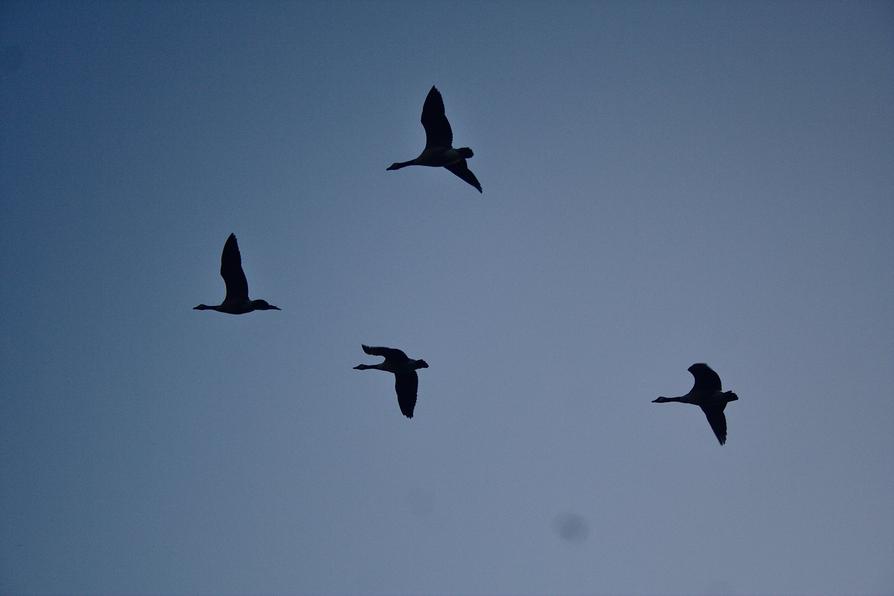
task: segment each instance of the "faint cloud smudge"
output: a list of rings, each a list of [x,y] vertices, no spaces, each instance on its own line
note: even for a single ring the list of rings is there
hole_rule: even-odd
[[[587,521],[583,516],[573,513],[561,513],[555,517],[553,523],[555,530],[563,541],[575,544],[581,544],[587,540],[589,536],[589,525]]]

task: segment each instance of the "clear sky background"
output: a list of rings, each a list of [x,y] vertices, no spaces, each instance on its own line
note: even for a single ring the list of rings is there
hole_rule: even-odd
[[[1,3],[0,8],[0,318],[0,593],[649,593],[894,593],[894,6],[891,2],[421,3]],[[432,84],[441,89],[458,146],[471,146],[483,196],[447,171],[425,168],[384,171],[422,149],[421,105]],[[690,388],[689,364],[707,361],[741,398],[728,406],[729,442],[721,448],[697,407],[649,403],[658,395],[680,395]],[[237,233],[252,294],[284,309],[235,317],[191,308],[223,299],[219,255],[229,232]],[[366,361],[360,343],[398,347],[431,365],[422,371],[415,419],[400,415],[389,374],[350,368]]]

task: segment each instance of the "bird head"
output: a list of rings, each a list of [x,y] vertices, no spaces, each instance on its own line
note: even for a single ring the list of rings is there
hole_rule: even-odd
[[[655,398],[652,403],[665,403],[669,401],[671,401],[667,398],[662,396]]]
[[[207,310],[212,308],[207,305],[203,304],[199,304],[192,309],[197,310]]]
[[[419,369],[422,368],[428,368],[429,366],[425,360],[420,359],[415,361],[415,368]]]
[[[260,299],[254,300],[251,303],[254,310],[282,310],[278,307],[270,304],[265,300]]]

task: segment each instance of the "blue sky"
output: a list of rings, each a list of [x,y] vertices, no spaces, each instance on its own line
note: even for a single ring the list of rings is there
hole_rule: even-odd
[[[626,593],[630,594],[887,593],[894,591],[894,265],[894,10],[890,2],[464,3],[5,3],[0,6],[0,266],[3,272],[0,397],[0,591],[7,593]],[[418,113],[432,84],[441,90],[457,144],[476,151],[469,164],[485,188],[483,196],[448,172],[421,167],[386,173],[389,163],[414,158],[425,141]],[[720,448],[696,407],[650,404],[656,395],[680,395],[690,388],[689,364],[707,361],[740,399],[728,406],[729,441]],[[350,370],[366,358],[359,344],[391,345],[425,361],[415,419],[401,417],[388,375]],[[284,309],[235,317],[191,309],[223,298],[219,253],[230,231],[238,235],[251,293]],[[584,538],[563,539],[563,522],[585,525]]]

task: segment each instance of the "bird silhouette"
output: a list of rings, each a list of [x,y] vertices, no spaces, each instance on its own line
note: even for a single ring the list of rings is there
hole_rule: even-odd
[[[385,347],[372,347],[362,344],[362,349],[366,354],[384,357],[384,361],[374,365],[359,364],[353,368],[359,370],[375,369],[393,373],[395,377],[395,388],[401,412],[408,418],[412,419],[417,399],[418,378],[416,370],[422,368],[428,368],[428,364],[423,360],[410,359],[402,350]]]
[[[446,117],[442,97],[439,91],[433,85],[425,100],[421,116],[421,121],[426,133],[426,144],[421,154],[416,158],[410,161],[393,163],[387,170],[397,170],[406,166],[417,165],[436,167],[444,167],[482,193],[482,188],[476,177],[468,168],[466,160],[474,155],[473,151],[468,147],[452,148],[453,138],[452,129]]]
[[[235,235],[231,233],[226,242],[221,255],[221,264],[220,273],[226,285],[226,296],[221,304],[212,306],[201,304],[194,307],[195,310],[213,310],[224,313],[237,315],[259,310],[282,310],[264,300],[249,300],[248,283],[241,264],[241,256]]]
[[[720,444],[724,446],[727,436],[727,424],[724,412],[727,403],[738,399],[737,395],[731,391],[723,392],[720,376],[705,363],[696,363],[687,368],[694,378],[694,384],[691,390],[684,396],[670,398],[666,397],[658,397],[652,403],[682,402],[699,406],[705,414],[710,425]]]

